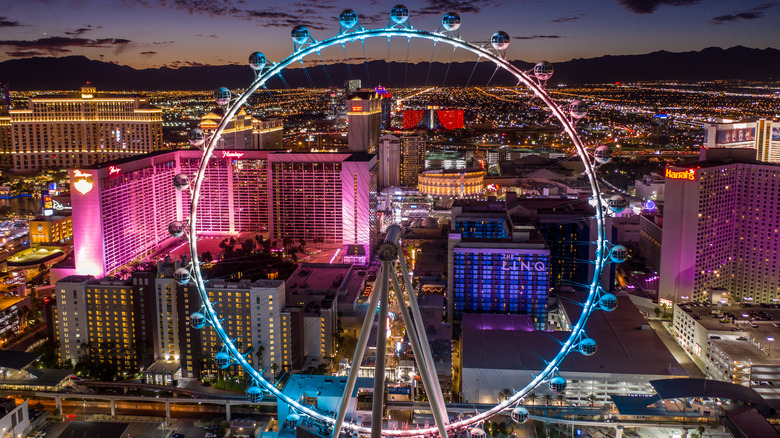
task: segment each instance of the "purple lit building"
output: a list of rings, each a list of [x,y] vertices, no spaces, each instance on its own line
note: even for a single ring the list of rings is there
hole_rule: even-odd
[[[777,210],[780,203],[780,166],[756,161],[754,149],[702,149],[702,161],[679,166],[668,166],[665,171],[666,185],[662,238],[659,293],[660,299],[672,302],[730,300],[739,303],[777,303],[780,299],[780,215]],[[723,289],[729,295],[724,298]]]
[[[271,238],[324,238],[326,243],[342,243],[345,262],[367,263],[376,230],[375,198],[376,194],[376,159],[373,155],[318,153],[295,154],[258,150],[227,151],[219,150],[209,164],[199,206],[199,234],[220,236],[234,235],[240,232],[269,232]],[[173,176],[179,173],[194,175],[202,157],[198,150],[180,150],[148,154],[141,157],[114,161],[71,171],[75,264],[74,269],[63,274],[93,275],[98,278],[118,271],[129,264],[166,249],[177,242],[167,233],[167,225],[173,220],[187,220],[189,213],[189,193],[175,190],[172,184]]]

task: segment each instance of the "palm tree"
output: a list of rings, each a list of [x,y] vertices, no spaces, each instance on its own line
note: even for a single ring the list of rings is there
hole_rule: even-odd
[[[538,399],[538,395],[534,392],[530,392],[526,397],[530,402],[531,404],[535,404],[536,400]]]
[[[263,345],[259,345],[261,346],[258,346],[255,352],[255,354],[258,360],[257,366],[260,367],[263,365],[263,355],[265,348]]]
[[[590,402],[590,406],[593,407],[598,399],[598,397],[594,394],[592,393],[587,396],[587,400]]]
[[[272,374],[273,372],[273,378],[274,382],[271,383],[275,383],[276,375],[278,368],[279,370],[279,365],[275,362],[271,364]]]
[[[500,391],[499,390],[498,397],[499,401],[503,402],[504,401],[511,396],[512,392],[509,388],[505,388]]]
[[[558,401],[561,407],[566,399],[564,394],[559,394],[556,398]]]
[[[550,404],[553,399],[552,395],[548,394],[545,394],[543,397],[546,406],[548,406]]]

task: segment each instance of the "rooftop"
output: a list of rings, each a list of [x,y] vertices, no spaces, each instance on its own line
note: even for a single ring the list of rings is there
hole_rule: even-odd
[[[16,304],[25,299],[25,297],[3,296],[1,297],[0,298],[0,310],[3,310]]]
[[[588,335],[597,342],[598,349],[595,355],[589,357],[574,352],[568,355],[559,368],[561,372],[611,374],[632,374],[662,376],[685,376],[685,372],[652,329],[642,329],[647,323],[627,295],[618,296],[619,306],[612,312],[593,311],[587,323]],[[564,342],[571,332],[551,331],[527,331],[510,324],[501,325],[502,319],[506,319],[506,315],[481,315],[483,327],[479,329],[478,322],[466,331],[464,318],[463,343],[463,368],[503,369],[523,369],[535,372],[544,368],[546,360],[553,358],[560,349],[560,342]],[[570,321],[575,321],[582,310],[583,293],[575,293],[561,300]]]
[[[780,341],[780,305],[772,305],[768,304],[756,305],[747,304],[726,306],[722,305],[708,305],[700,303],[682,303],[677,306],[690,316],[708,332],[713,342],[727,354],[734,358],[744,355],[745,359],[765,361],[769,358],[780,361],[780,343],[775,350],[770,347],[771,339]],[[764,351],[760,350],[749,341],[755,341]],[[720,339],[712,338],[714,335]]]

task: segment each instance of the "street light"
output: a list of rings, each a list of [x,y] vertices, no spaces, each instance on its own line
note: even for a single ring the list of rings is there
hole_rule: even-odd
[[[774,342],[774,337],[770,337],[772,336],[766,338],[769,343],[768,351],[768,355],[771,355],[771,347],[773,340]]]

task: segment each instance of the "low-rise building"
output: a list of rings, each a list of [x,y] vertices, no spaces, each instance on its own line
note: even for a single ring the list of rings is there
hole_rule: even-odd
[[[709,378],[725,381],[750,387],[766,399],[780,399],[780,345],[773,348],[775,339],[780,340],[780,309],[770,305],[760,306],[738,306],[706,305],[699,303],[683,303],[674,306],[673,321],[673,332],[677,341],[689,354],[697,365]]]

